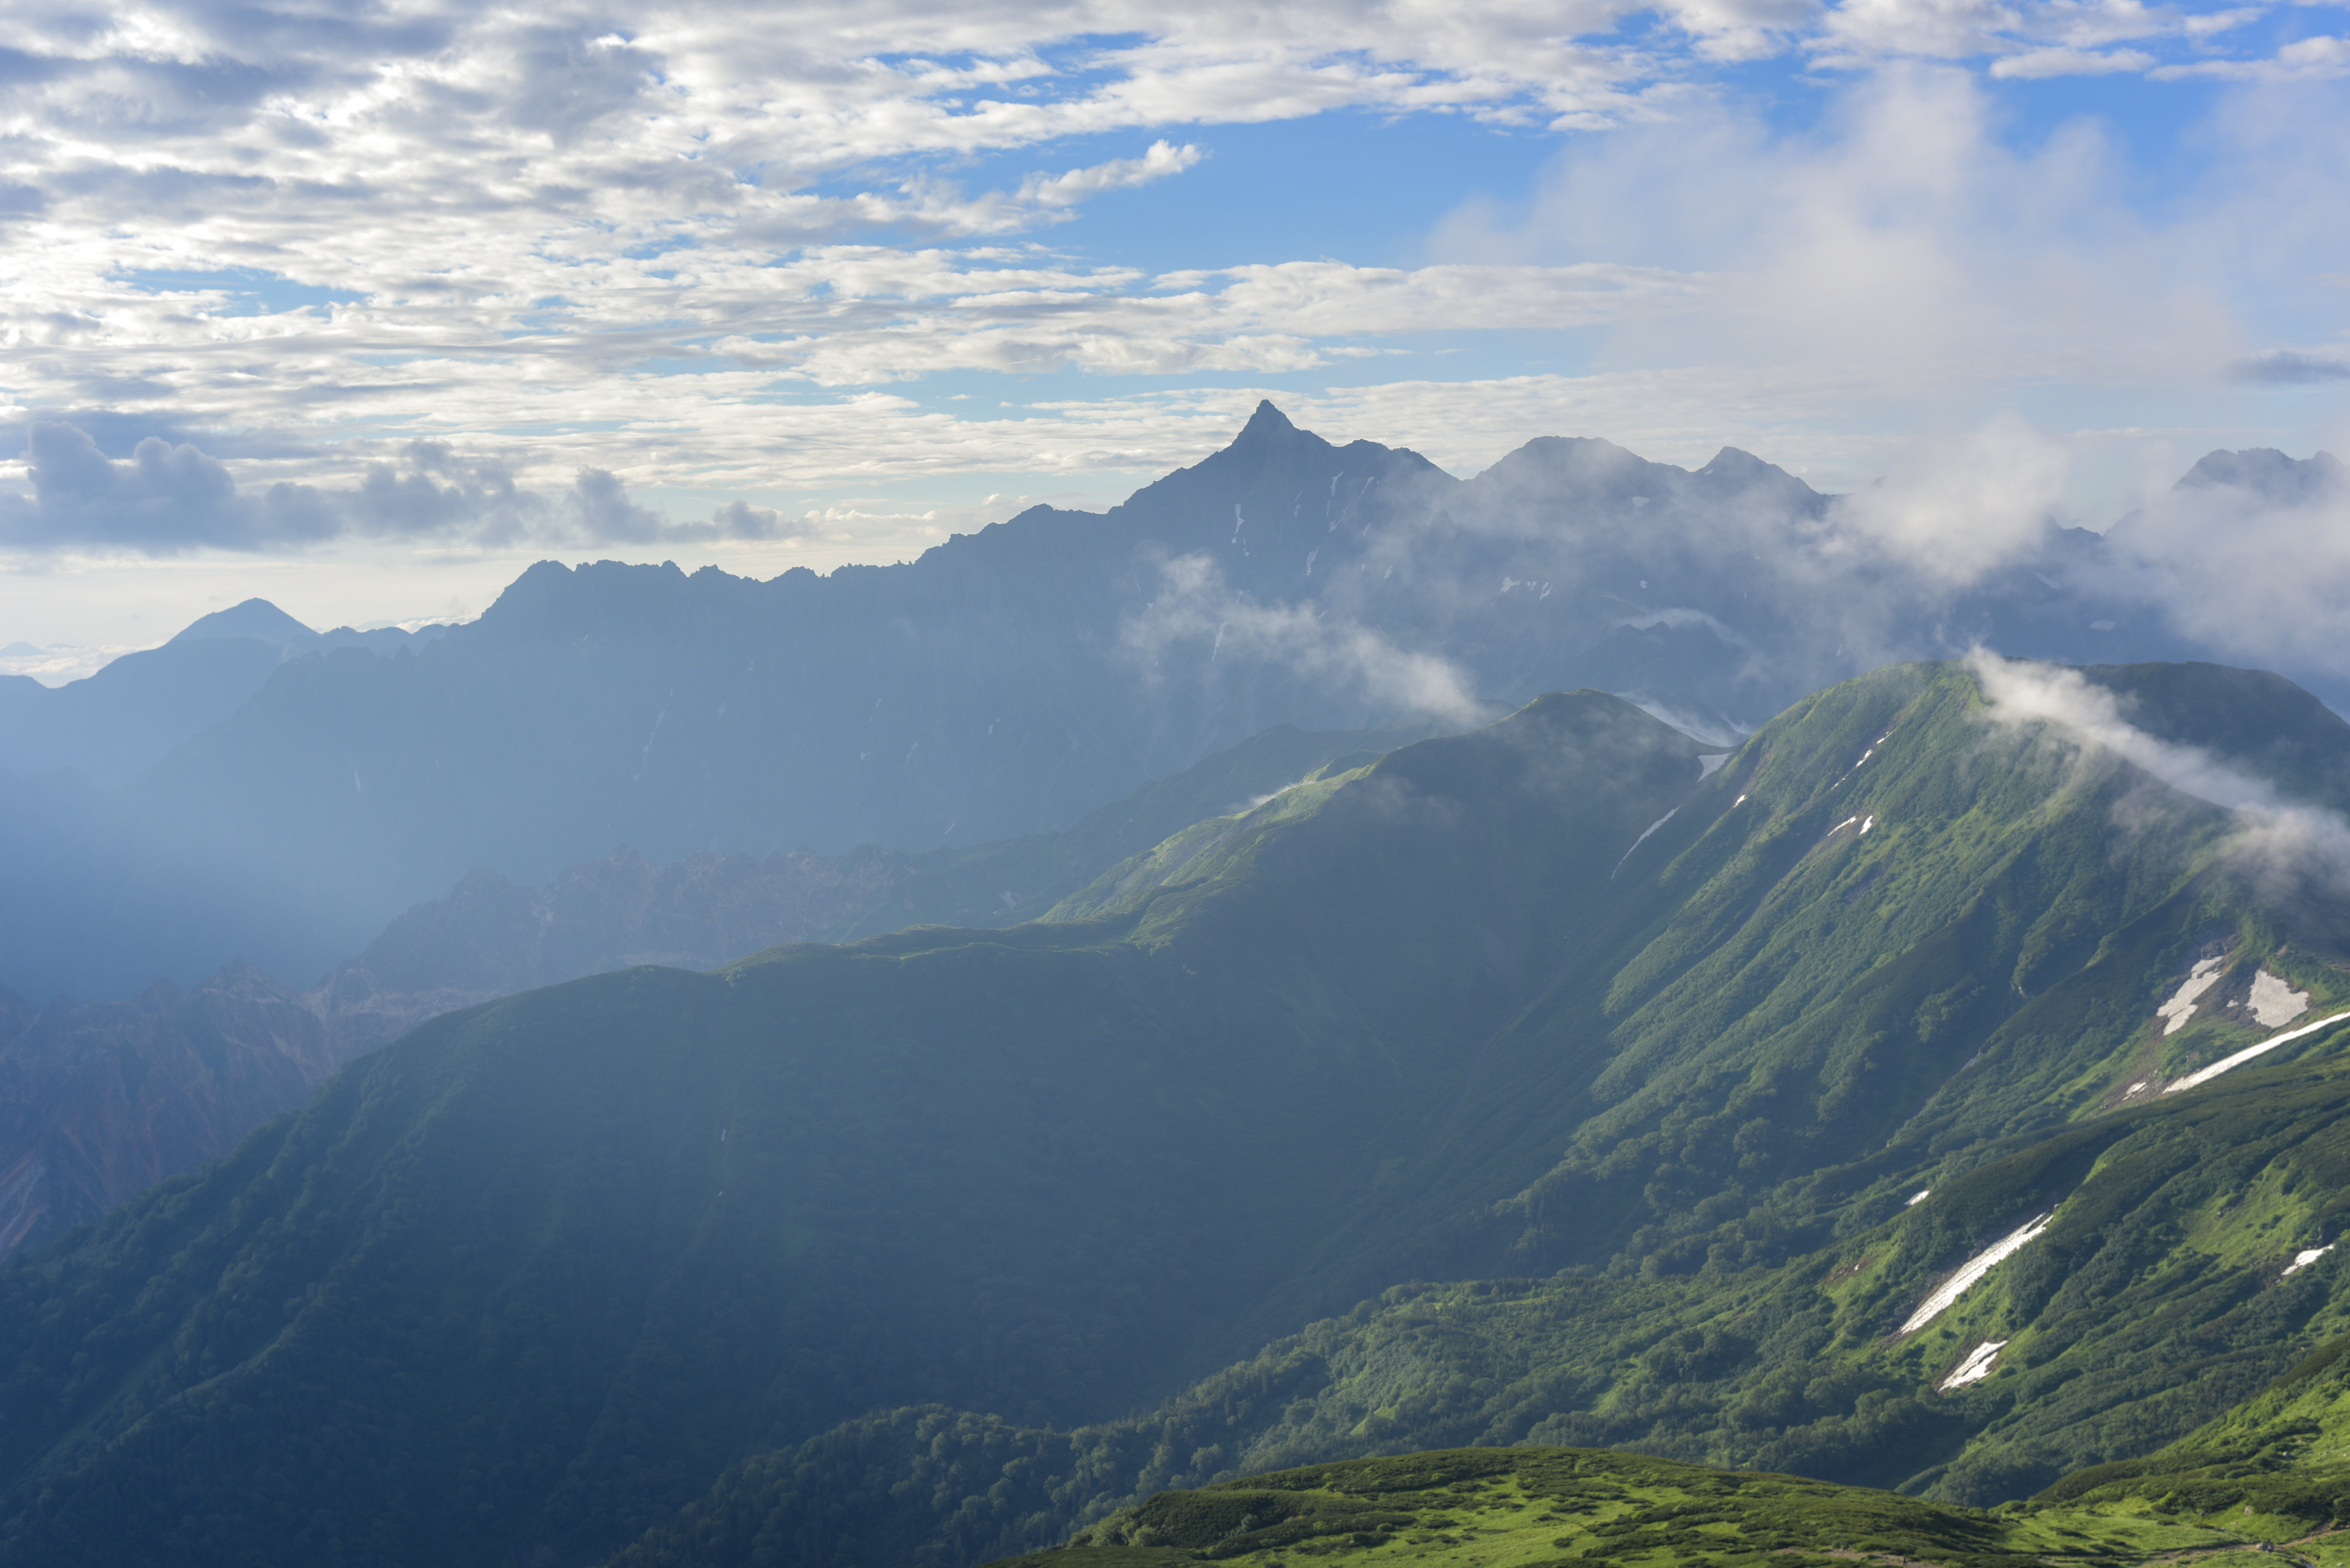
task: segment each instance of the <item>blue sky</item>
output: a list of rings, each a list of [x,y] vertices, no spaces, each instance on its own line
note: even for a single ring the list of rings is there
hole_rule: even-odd
[[[902,557],[1039,499],[1097,505],[1221,444],[1263,395],[1328,436],[1409,445],[1464,474],[1539,434],[1598,435],[1679,463],[1738,444],[1836,490],[1958,460],[2014,476],[2002,505],[2102,526],[2215,446],[2341,447],[2349,374],[2344,7],[1889,0],[1243,6],[899,5],[534,8],[528,15],[417,5],[49,6],[32,0],[0,60],[0,258],[9,346],[0,376],[0,642],[133,647],[255,592],[320,625],[475,611],[534,557],[671,559],[751,572]]]

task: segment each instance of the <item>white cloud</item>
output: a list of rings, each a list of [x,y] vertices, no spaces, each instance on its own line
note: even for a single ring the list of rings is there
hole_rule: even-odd
[[[1923,440],[1910,449],[1884,481],[1840,500],[1836,520],[1861,538],[1933,576],[1960,584],[1977,580],[1988,569],[2029,552],[2044,538],[2064,491],[2068,463],[2066,452],[2011,413],[1957,438]]]
[[[629,20],[576,4],[501,10],[396,0],[353,14],[33,0],[11,11],[20,58],[0,114],[0,326],[13,415],[96,409],[224,434],[148,472],[135,454],[108,495],[1,501],[14,550],[290,546],[321,535],[660,538],[770,526],[750,514],[654,524],[578,489],[588,470],[628,489],[769,494],[785,485],[956,473],[1093,474],[1193,461],[1250,390],[1110,397],[1014,419],[960,419],[869,389],[952,372],[1219,378],[1324,372],[1419,335],[1596,327],[1591,373],[1442,382],[1423,358],[1406,378],[1283,401],[1471,467],[1544,431],[1594,430],[1686,462],[1731,439],[1780,460],[1870,472],[1883,432],[1826,434],[1856,407],[1961,430],[2032,385],[2174,385],[2294,334],[2243,330],[2211,282],[2249,234],[2271,243],[2243,273],[2262,289],[2340,246],[2330,104],[2298,115],[2302,164],[2275,175],[2283,129],[2226,140],[2210,190],[2161,223],[2137,219],[2116,197],[2117,152],[2092,130],[2067,130],[2030,155],[2007,152],[1968,78],[1899,65],[1837,93],[1818,135],[1778,138],[1717,103],[1712,64],[1780,53],[1868,67],[1911,55],[1969,58],[2011,74],[2139,60],[2267,71],[2277,62],[2211,58],[2250,11],[2192,15],[2133,0],[1670,0],[1665,28],[1624,28],[1630,0],[1307,0],[1290,7],[821,2],[758,16],[689,4]],[[1018,243],[1104,193],[1182,177],[1211,151],[1210,127],[1342,110],[1610,130],[1574,152],[1526,223],[1463,210],[1429,265],[1379,267],[1271,255],[1165,279]],[[2312,75],[2324,39],[2276,57]]]
[[[2350,824],[2336,811],[2282,797],[2271,783],[2202,748],[2161,740],[2131,723],[2122,699],[2070,669],[1977,653],[1970,659],[1993,722],[2011,726],[2052,725],[2077,745],[2128,763],[2175,789],[2238,815],[2240,820],[2221,848],[2236,866],[2251,873],[2269,895],[2284,895],[2315,881],[2338,895],[2350,886]]]
[[[1989,68],[1992,77],[2012,79],[2037,79],[2067,76],[2101,75],[2143,71],[2157,65],[2156,57],[2140,50],[2126,49],[2101,51],[2062,47],[2053,47],[2028,50],[1996,59]]]
[[[2277,83],[2334,79],[2350,73],[2350,38],[2339,36],[2315,36],[2285,45],[2269,58],[2247,60],[2208,60],[2163,66],[2148,73],[2158,79],[2177,79],[2198,77],[2257,83]]]
[[[1119,645],[1125,653],[1153,672],[1178,649],[1216,659],[1249,659],[1270,664],[1291,673],[1361,692],[1380,705],[1465,723],[1485,715],[1486,708],[1471,694],[1463,672],[1438,655],[1399,647],[1367,627],[1312,605],[1262,604],[1228,587],[1214,562],[1193,555],[1162,563],[1158,594],[1121,626]]]
[[[1176,174],[1195,165],[1204,154],[1194,145],[1173,146],[1163,139],[1154,142],[1141,158],[1112,161],[1086,168],[1073,169],[1056,177],[1033,176],[1021,186],[1021,198],[1045,207],[1064,207],[1104,192],[1134,188]]]
[[[2119,562],[2118,589],[2160,607],[2174,624],[2202,645],[2262,665],[2339,671],[2350,637],[2350,482],[2338,463],[2313,459],[2304,464],[2244,470],[2212,483],[2190,483],[2163,491],[2107,534],[2109,547]]]
[[[32,494],[0,497],[0,550],[174,556],[198,550],[265,551],[356,536],[433,539],[486,546],[548,545],[779,539],[802,531],[770,510],[736,502],[717,507],[707,524],[678,524],[629,500],[623,481],[605,469],[581,466],[566,490],[551,497],[522,488],[504,462],[432,441],[410,441],[395,456],[369,463],[359,485],[342,490],[281,482],[247,492],[224,464],[192,444],[142,439],[128,461],[109,460],[86,432],[68,423],[35,422],[25,457]]]

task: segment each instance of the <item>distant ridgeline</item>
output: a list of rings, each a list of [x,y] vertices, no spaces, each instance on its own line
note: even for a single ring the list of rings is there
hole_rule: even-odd
[[[2346,1333],[2334,1242],[2350,1202],[2350,930],[2324,839],[2216,806],[2044,723],[1994,722],[1967,666],[1886,669],[1804,699],[1727,754],[1596,691],[1547,695],[1490,727],[1328,762],[1106,865],[1035,923],[784,947],[712,973],[629,968],[444,1014],[353,1064],[219,1161],[0,1270],[0,1563],[971,1564],[1081,1538],[1070,1563],[1357,1554],[1462,1562],[1659,1561],[1813,1548],[1960,1564],[2293,1540],[2333,1519],[2330,1367],[2303,1358]],[[2279,678],[2203,665],[2086,671],[2144,735],[2227,760],[2314,826],[2350,799],[2350,727]],[[1972,1513],[2097,1467],[2030,1515]],[[1715,1476],[1704,1465],[1792,1471],[1804,1481]]]
[[[1809,691],[1894,659],[1953,657],[1980,643],[2011,655],[2072,660],[2196,657],[2147,611],[2104,592],[2099,536],[2053,527],[2009,566],[1959,593],[1848,537],[1827,499],[1776,467],[1732,450],[1690,472],[1589,440],[1539,439],[1464,483],[1403,449],[1324,441],[1264,405],[1228,447],[1097,515],[1038,507],[894,566],[791,571],[767,583],[666,566],[533,566],[480,618],[401,656],[272,641],[252,615],[55,691],[1,687],[0,852],[0,981],[34,996],[130,997],[161,976],[183,988],[240,958],[299,987],[360,948],[393,917],[479,867],[534,887],[627,844],[660,865],[693,855],[935,849],[1047,832],[1276,724],[1326,731],[1376,727],[1431,711],[1460,726],[1558,689],[1607,689],[1727,743]],[[116,728],[65,747],[51,720],[103,707]]]
[[[865,846],[836,857],[798,850],[766,858],[697,854],[663,867],[629,850],[567,870],[542,888],[518,888],[489,868],[475,869],[442,898],[407,910],[359,953],[301,992],[247,963],[234,963],[186,992],[160,981],[129,1002],[36,1007],[0,988],[0,1255],[101,1216],[145,1188],[228,1152],[253,1127],[304,1102],[333,1071],[434,1015],[571,979],[647,963],[706,970],[785,942],[841,939],[925,923],[1001,926],[1036,918],[1111,866],[1201,818],[1249,804],[1341,762],[1350,767],[1431,728],[1413,725],[1315,734],[1282,725],[1091,814],[1066,830],[965,847],[908,853]]]

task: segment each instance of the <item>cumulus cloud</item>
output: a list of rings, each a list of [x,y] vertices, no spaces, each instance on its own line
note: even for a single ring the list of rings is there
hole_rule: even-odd
[[[191,443],[143,438],[126,460],[109,459],[88,434],[70,424],[38,421],[31,425],[24,458],[32,493],[0,496],[0,551],[171,556],[203,550],[245,552],[296,548],[349,536],[439,540],[488,546],[778,539],[796,530],[773,511],[737,501],[717,506],[707,524],[678,524],[629,500],[623,481],[608,470],[583,466],[567,489],[552,496],[525,489],[500,458],[461,452],[446,442],[417,441],[367,466],[358,484],[341,489],[279,482],[246,491],[225,464]]]
[[[1711,106],[1579,140],[1560,152],[1523,213],[1470,202],[1437,234],[1439,255],[1556,265],[1601,259],[1669,267],[1707,286],[1676,311],[1643,311],[1614,332],[1615,353],[1669,362],[1818,367],[1870,386],[1929,424],[2043,385],[2103,379],[2200,385],[2240,342],[2234,301],[2215,282],[2241,237],[2210,207],[2149,221],[2123,200],[2122,151],[2094,122],[2074,121],[2035,148],[2018,151],[2001,137],[1994,105],[1977,77],[1960,68],[1913,63],[1887,67],[1836,93],[1820,127],[1791,134],[1732,107]],[[2318,247],[2292,244],[2294,263],[2315,268]]]
[[[2319,36],[2301,39],[2286,45],[2266,58],[2205,60],[2160,66],[2147,74],[2158,79],[2210,78],[2270,84],[2330,80],[2350,73],[2350,37]]]
[[[2011,412],[1959,437],[1921,440],[1906,451],[1889,475],[1865,490],[1839,499],[1835,507],[1836,523],[1867,543],[1934,576],[1962,585],[1975,581],[1990,569],[2035,551],[2045,538],[2065,488],[2069,460],[2064,448]]]
[[[0,541],[20,549],[68,549],[172,554],[205,547],[252,549],[266,545],[319,539],[336,531],[317,495],[306,487],[279,483],[255,496],[243,493],[225,466],[189,443],[173,444],[151,436],[139,442],[127,461],[110,461],[87,434],[70,424],[35,422],[24,455],[33,494],[0,501]]]
[[[2158,64],[2155,57],[2137,49],[2086,50],[2065,47],[2051,47],[2026,50],[1994,60],[1989,69],[1992,77],[2008,79],[2041,79],[2058,77],[2141,72]]]
[[[2350,474],[2328,453],[2296,461],[2277,451],[2256,450],[2208,457],[2182,481],[2107,531],[2107,547],[2118,566],[2115,589],[2158,607],[2177,627],[2206,646],[2266,666],[2339,671],[2350,626]]]
[[[1064,208],[1095,194],[1140,186],[1185,171],[1198,163],[1204,154],[1195,145],[1174,146],[1163,139],[1154,142],[1141,158],[1112,161],[1088,167],[1074,169],[1055,177],[1033,176],[1022,184],[1019,194],[1023,200],[1046,207]]]

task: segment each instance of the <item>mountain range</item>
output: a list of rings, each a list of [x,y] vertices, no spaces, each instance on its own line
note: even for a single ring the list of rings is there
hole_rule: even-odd
[[[256,599],[59,691],[0,691],[0,955],[18,986],[0,1008],[0,1563],[965,1564],[1413,1557],[1429,1563],[1769,1562],[1825,1552],[1963,1568],[2218,1552],[2330,1529],[2350,1491],[2336,1442],[2350,982],[2350,734],[2333,687],[2213,663],[2127,586],[2135,517],[2103,537],[2051,524],[1987,569],[1953,575],[1866,526],[1872,498],[1831,498],[1739,452],[1684,472],[1596,441],[1538,440],[1466,483],[1398,448],[1325,443],[1263,405],[1232,446],[1098,515],[1037,509],[899,566],[748,582],[709,570],[540,565],[476,622],[424,635],[314,633]],[[2215,452],[2179,482],[2189,498],[2335,494],[2338,464]]]
[[[974,1563],[1108,1527],[1122,1552],[1149,1498],[1253,1473],[1467,1445],[1622,1445],[1679,1462],[1771,1468],[1971,1506],[2022,1497],[2085,1467],[2136,1463],[2224,1419],[2345,1328],[2333,1303],[2350,955],[2323,830],[2343,803],[2350,728],[2289,681],[2208,665],[2051,668],[1981,660],[1891,667],[1807,697],[1725,753],[1596,691],[1545,695],[1497,723],[1329,763],[1118,859],[1034,922],[786,946],[707,974],[632,967],[445,1014],[355,1062],[233,1152],[0,1270],[0,1508],[5,1561]],[[2210,800],[2224,774],[2256,804]]]
[[[159,976],[184,988],[238,958],[303,985],[362,946],[392,918],[480,867],[530,886],[629,844],[650,858],[964,846],[1049,831],[1281,722],[1325,732],[1433,718],[1457,727],[1581,685],[1615,691],[1726,745],[1807,692],[1893,659],[1952,657],[1974,646],[2060,661],[2197,659],[2207,651],[2132,596],[2106,539],[2051,524],[1999,566],[1961,583],[1854,524],[1853,509],[1752,455],[1727,450],[1696,471],[1647,462],[1601,441],[1542,438],[1464,482],[1401,448],[1324,441],[1263,404],[1229,446],[1098,514],[1035,508],[898,565],[748,581],[712,569],[539,564],[476,620],[380,657],[362,648],[320,647],[287,660],[267,625],[156,650],[59,691],[17,693],[62,714],[210,642],[267,672],[256,691],[224,678],[136,745],[88,746],[79,780],[49,773],[68,753],[0,711],[1,873],[24,894],[0,911],[0,981],[32,995],[132,996]],[[2231,495],[2339,484],[2334,466],[2218,453],[2181,482]]]
[[[309,653],[348,648],[386,655],[424,646],[447,630],[442,626],[316,631],[257,597],[200,618],[160,647],[121,655],[88,677],[52,689],[25,675],[0,676],[0,770],[20,775],[69,771],[98,790],[115,789],[158,762],[181,742],[232,716],[285,662]]]

